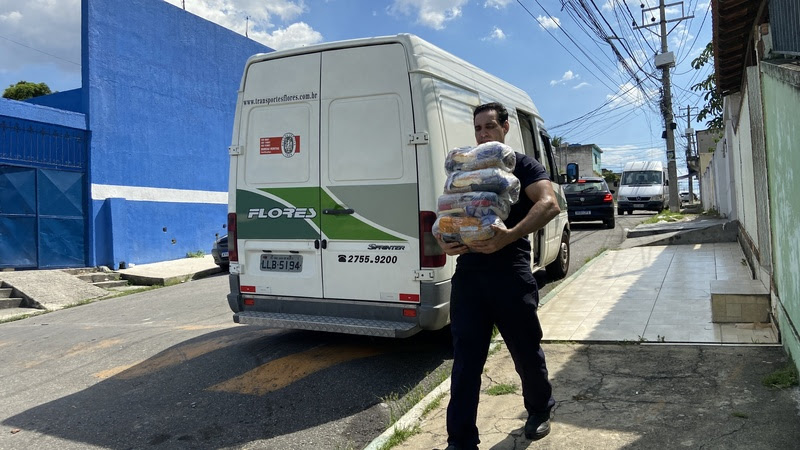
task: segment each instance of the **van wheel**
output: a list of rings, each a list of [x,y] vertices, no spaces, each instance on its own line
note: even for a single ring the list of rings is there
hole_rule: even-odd
[[[553,279],[560,279],[566,277],[569,267],[569,258],[570,254],[569,249],[569,234],[565,229],[562,234],[558,255],[555,261],[548,265],[546,267],[547,274]]]

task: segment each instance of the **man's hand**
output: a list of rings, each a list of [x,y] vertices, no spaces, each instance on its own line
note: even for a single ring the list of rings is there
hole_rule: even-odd
[[[459,242],[455,242],[447,243],[438,238],[437,237],[437,241],[439,245],[447,255],[454,256],[466,253],[470,251],[469,247]]]
[[[490,239],[471,242],[469,248],[475,252],[487,254],[493,253],[501,249],[512,242],[516,240],[508,229],[494,225],[491,225],[495,235]]]

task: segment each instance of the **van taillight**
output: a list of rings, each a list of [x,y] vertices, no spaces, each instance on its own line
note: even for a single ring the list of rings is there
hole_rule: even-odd
[[[237,230],[237,220],[236,213],[229,213],[227,217],[228,219],[228,244],[229,262],[238,262],[238,253]]]
[[[431,211],[420,211],[420,263],[421,267],[441,267],[445,265],[446,261],[446,255],[438,244],[432,233],[432,229],[433,225],[436,220],[436,213]]]

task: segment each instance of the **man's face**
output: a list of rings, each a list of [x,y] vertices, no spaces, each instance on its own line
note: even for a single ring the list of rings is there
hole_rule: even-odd
[[[505,135],[508,131],[509,127],[508,121],[502,124],[498,123],[497,111],[493,110],[485,110],[476,115],[474,119],[474,123],[475,137],[478,144],[493,141],[504,142]]]

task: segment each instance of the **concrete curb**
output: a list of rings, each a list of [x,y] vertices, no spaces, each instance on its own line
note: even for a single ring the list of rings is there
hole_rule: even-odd
[[[163,277],[140,275],[130,273],[120,274],[121,278],[130,281],[131,284],[148,286],[159,285],[168,286],[202,278],[218,273],[222,271],[218,266],[217,266],[190,273],[172,276]]]
[[[449,390],[451,378],[449,377],[429,393],[390,427],[366,446],[363,450],[380,450],[397,430],[410,428],[421,420],[424,411],[440,394],[446,394]],[[498,347],[501,340],[494,340],[489,347],[489,357],[491,357],[493,351]]]

